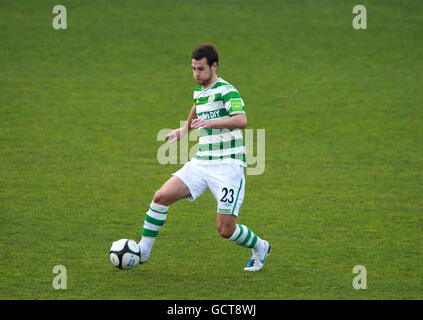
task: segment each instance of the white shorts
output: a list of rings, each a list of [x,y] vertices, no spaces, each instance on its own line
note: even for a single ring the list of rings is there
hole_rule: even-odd
[[[193,201],[199,197],[204,192],[208,189],[211,191],[217,201],[217,212],[223,214],[230,214],[238,216],[239,210],[243,201],[245,192],[245,180],[243,167],[237,164],[228,163],[220,164],[201,164],[197,162],[189,161],[180,169],[171,175],[178,176],[187,186],[191,194],[187,199]]]

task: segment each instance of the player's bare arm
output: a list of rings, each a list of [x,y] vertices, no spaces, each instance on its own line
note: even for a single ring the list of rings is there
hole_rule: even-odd
[[[165,141],[169,139],[169,143],[173,143],[183,138],[187,132],[193,128],[191,124],[192,124],[193,119],[196,119],[197,117],[195,105],[195,103],[191,109],[191,110],[187,120],[184,126],[184,127],[176,129],[171,132],[165,137]]]

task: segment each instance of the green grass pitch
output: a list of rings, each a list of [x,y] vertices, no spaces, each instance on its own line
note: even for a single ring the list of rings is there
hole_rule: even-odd
[[[423,3],[419,1],[302,1],[111,1],[60,1],[67,8],[67,30],[54,30],[52,9],[59,1],[0,1],[0,299],[422,299],[423,199]],[[180,120],[185,120],[192,105],[193,82],[190,55],[196,45],[209,41],[217,47],[221,60],[217,74],[236,86],[245,100],[249,129],[266,129],[266,166],[263,175],[247,176],[246,195],[238,221],[251,227],[256,233],[271,242],[273,250],[262,271],[254,274],[242,271],[252,252],[220,238],[215,227],[216,202],[209,191],[193,203],[183,199],[171,206],[168,219],[157,240],[149,262],[126,272],[112,267],[108,253],[112,241],[122,238],[139,240],[145,213],[155,191],[182,165],[159,165],[156,154],[162,143],[156,140],[158,130],[177,127]],[[357,3],[367,6],[367,30],[352,29],[353,8]],[[67,272],[67,290],[55,290],[52,285],[55,265],[65,265]],[[352,285],[355,265],[365,265],[367,272],[367,289],[355,290]]]

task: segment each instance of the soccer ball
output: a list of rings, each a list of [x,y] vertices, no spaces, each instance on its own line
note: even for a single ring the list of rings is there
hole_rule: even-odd
[[[110,249],[110,260],[114,266],[120,269],[127,270],[132,268],[138,264],[140,259],[140,249],[138,245],[134,240],[126,239],[121,239],[113,243]]]

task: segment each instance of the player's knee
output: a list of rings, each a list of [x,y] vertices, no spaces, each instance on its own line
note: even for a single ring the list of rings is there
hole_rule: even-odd
[[[170,203],[171,202],[169,198],[166,194],[166,193],[161,190],[158,190],[154,195],[153,199],[154,203],[161,205],[168,206]]]
[[[228,233],[225,229],[225,231],[221,231],[220,234],[220,236],[226,239],[229,239],[230,238],[232,234],[229,232]]]
[[[232,228],[229,226],[225,225],[222,225],[218,226],[218,231],[221,237],[228,239],[232,236],[233,232]]]

